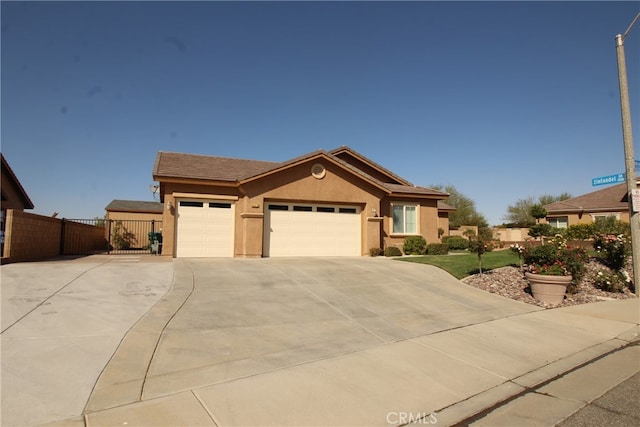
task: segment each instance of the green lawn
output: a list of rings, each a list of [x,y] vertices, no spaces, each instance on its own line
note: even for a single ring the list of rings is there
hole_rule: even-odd
[[[467,253],[461,254],[440,255],[431,255],[415,257],[397,258],[401,261],[428,264],[436,266],[443,269],[459,279],[478,273],[478,258],[476,254],[472,253]],[[518,266],[519,262],[518,256],[509,250],[501,250],[487,253],[482,256],[482,267],[484,271],[511,265]]]

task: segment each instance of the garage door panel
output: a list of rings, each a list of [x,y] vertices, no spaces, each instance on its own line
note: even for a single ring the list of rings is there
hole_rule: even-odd
[[[208,201],[203,202],[179,201],[178,205],[177,236],[177,257],[228,257],[233,256],[234,232],[234,205],[228,202]]]
[[[311,211],[293,210],[294,205],[290,205],[287,210],[281,210],[282,205],[277,205],[281,208],[275,210],[267,209],[267,214],[265,220],[265,235],[264,250],[265,256],[361,256],[361,222],[358,208],[348,208],[357,213],[340,213],[338,208],[330,208],[326,206],[313,206]]]

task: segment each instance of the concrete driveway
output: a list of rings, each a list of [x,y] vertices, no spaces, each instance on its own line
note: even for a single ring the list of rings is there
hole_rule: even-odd
[[[128,331],[169,289],[172,279],[172,261],[158,257],[125,257],[94,256],[80,258],[10,264],[0,267],[1,283],[2,332],[1,337],[1,426],[31,426],[81,415],[95,382]]]
[[[606,351],[624,344],[627,336],[637,338],[637,301],[625,302],[603,312],[589,307],[547,311],[468,287],[436,267],[378,258],[187,259],[173,260],[174,280],[170,290],[136,323],[139,310],[129,316],[130,331],[120,329],[122,341],[111,359],[100,358],[95,364],[105,366],[96,383],[95,370],[83,374],[95,384],[90,394],[83,387],[77,400],[88,401],[83,410],[56,425],[138,425],[142,426],[209,425],[342,425],[347,426],[400,424],[414,416],[446,426]],[[119,309],[120,317],[129,310]],[[49,421],[63,419],[50,416]]]

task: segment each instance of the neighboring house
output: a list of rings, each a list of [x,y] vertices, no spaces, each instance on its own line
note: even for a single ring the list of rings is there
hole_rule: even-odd
[[[9,209],[20,210],[33,209],[34,205],[13,171],[7,162],[4,156],[0,152],[1,168],[1,178],[0,182],[1,196],[1,207],[3,212]]]
[[[7,209],[23,211],[26,209],[33,209],[34,205],[23,187],[1,152],[0,155],[0,161],[1,165],[0,170],[0,191],[1,195],[0,210],[0,254],[3,254],[6,213]]]
[[[545,205],[547,212],[546,222],[557,228],[565,228],[572,225],[593,223],[597,218],[602,217],[615,216],[619,221],[629,222],[629,208],[627,194],[627,184],[623,183],[589,193],[573,198]]]
[[[159,202],[142,201],[118,200],[114,200],[105,208],[106,212],[105,220],[142,220],[149,221],[151,220],[162,221],[163,217],[163,204]]]
[[[163,204],[159,202],[144,201],[114,200],[105,208],[106,212],[105,219],[107,221],[105,229],[106,237],[115,249],[136,249],[145,248],[150,245],[149,232],[162,232],[163,208]]]
[[[160,196],[163,203],[163,254],[178,257],[216,257],[321,256],[358,256],[369,254],[369,249],[391,246],[401,246],[406,236],[421,235],[430,243],[439,242],[438,227],[448,231],[448,214],[453,208],[442,203],[448,197],[447,193],[414,185],[346,146],[330,151],[319,150],[282,163],[167,152],[158,152],[152,176],[160,185]]]

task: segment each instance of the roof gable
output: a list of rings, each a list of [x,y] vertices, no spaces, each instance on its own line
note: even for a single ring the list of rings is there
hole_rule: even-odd
[[[342,147],[329,151],[330,154],[337,157],[382,182],[387,183],[413,186],[410,182],[392,172],[347,146],[342,146]]]
[[[2,180],[2,187],[10,186],[13,188],[13,192],[17,194],[21,201],[24,209],[33,209],[34,205],[22,185],[13,171],[6,160],[3,154],[0,152],[0,164],[1,162],[2,175],[7,177],[8,181]],[[2,196],[3,200],[8,197],[8,193],[2,188]]]

